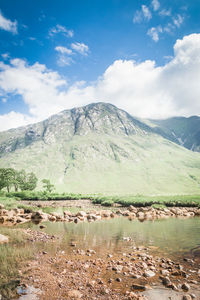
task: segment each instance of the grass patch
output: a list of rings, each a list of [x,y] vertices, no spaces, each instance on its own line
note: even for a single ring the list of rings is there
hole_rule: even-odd
[[[22,200],[70,200],[85,199],[91,196],[88,196],[79,194],[63,193],[51,193],[40,191],[22,191],[18,192],[14,192],[6,193],[6,197],[14,198],[15,197],[19,198]]]
[[[190,206],[196,207],[200,207],[200,195],[196,195],[164,196],[147,196],[137,195],[139,196],[110,197],[112,196],[104,197],[96,197],[92,200],[94,204],[99,204],[104,205],[104,203],[117,203],[125,207],[128,206],[133,205],[139,207],[144,206],[148,206],[159,205],[172,207],[173,206],[187,207]]]
[[[125,207],[132,205],[140,207],[141,206],[163,205],[166,206],[186,206],[200,207],[200,195],[185,195],[163,196],[149,196],[139,195],[117,196],[85,195],[77,194],[73,194],[61,193],[63,194],[55,193],[49,193],[38,191],[30,192],[32,191],[25,191],[23,192],[17,192],[5,193],[6,196],[0,197],[0,203],[4,204],[6,208],[12,208],[16,207],[23,208],[29,208],[24,206],[20,205],[19,199],[22,200],[28,200],[32,201],[37,200],[50,200],[54,201],[59,200],[80,200],[87,199],[92,200],[93,204],[99,204],[103,206],[112,206],[115,202]],[[46,212],[51,209],[49,207]]]
[[[0,244],[0,293],[3,299],[11,299],[16,298],[16,287],[20,284],[20,280],[19,268],[24,261],[30,259],[33,254],[30,247],[26,246],[25,241],[24,233],[18,230],[1,227],[0,229],[0,233],[5,235],[9,237],[9,244]]]

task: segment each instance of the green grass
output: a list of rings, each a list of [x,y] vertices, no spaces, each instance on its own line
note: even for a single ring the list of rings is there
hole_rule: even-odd
[[[21,191],[19,192],[15,192],[5,193],[6,197],[15,198],[19,198],[22,200],[72,200],[83,199],[88,198],[88,196],[79,194],[63,193],[49,193],[41,191]]]
[[[0,293],[5,300],[14,299],[17,297],[16,292],[16,287],[20,284],[20,280],[19,268],[24,261],[31,258],[33,254],[29,246],[26,247],[25,238],[23,233],[15,229],[0,227],[0,233],[5,235],[9,237],[9,243],[0,245]]]
[[[72,200],[87,199],[91,200],[95,204],[99,204],[103,206],[113,206],[114,203],[117,203],[125,207],[132,205],[140,207],[143,206],[153,206],[157,205],[172,206],[187,206],[200,207],[200,195],[183,195],[161,196],[146,196],[142,195],[116,196],[91,195],[71,194],[63,193],[61,194],[57,193],[53,193],[35,192],[27,191],[25,192],[16,192],[6,193],[5,196],[0,196],[0,204],[2,203],[6,209],[19,208],[38,210],[37,206],[33,208],[31,206],[27,206],[21,203],[20,204],[20,200],[30,200],[28,201],[45,200],[53,201],[60,200]],[[44,212],[52,212],[57,209],[50,207],[45,207],[47,208],[42,208]]]
[[[108,204],[116,203],[120,204],[125,207],[128,206],[132,205],[140,207],[141,206],[163,205],[168,206],[189,206],[200,207],[200,195],[187,195],[165,196],[145,196],[139,195],[137,196],[127,196],[113,197],[109,196],[105,197],[96,197],[93,199],[93,203],[108,206]]]

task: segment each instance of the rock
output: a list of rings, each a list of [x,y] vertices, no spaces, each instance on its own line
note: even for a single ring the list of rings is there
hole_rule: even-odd
[[[70,299],[81,299],[83,295],[77,290],[72,290],[68,292],[68,297],[70,297]]]
[[[148,270],[150,271],[145,271],[143,275],[143,276],[148,277],[154,277],[156,274],[152,271]]]
[[[52,222],[56,221],[56,217],[52,215],[49,215],[48,218],[48,220]]]
[[[0,234],[0,243],[8,243],[9,242],[9,238],[7,236]]]
[[[171,284],[171,282],[169,278],[167,277],[161,277],[161,278],[163,285],[167,286]]]
[[[122,279],[118,277],[119,278],[116,278],[117,283],[118,282],[121,282],[122,280]]]
[[[129,207],[129,211],[132,212],[136,213],[137,212],[137,208],[131,205]]]
[[[189,291],[190,289],[190,285],[186,283],[183,283],[182,285],[182,289],[186,291]]]
[[[0,209],[3,209],[4,207],[4,205],[2,204],[0,204]]]
[[[72,214],[70,211],[69,211],[64,211],[64,216],[70,216],[71,218]]]
[[[145,285],[135,284],[134,283],[131,287],[132,289],[137,290],[145,291],[147,288]]]
[[[192,298],[188,293],[187,295],[183,295],[183,296],[182,300],[192,300]]]
[[[110,217],[111,212],[109,211],[108,211],[104,210],[106,211],[101,211],[101,216],[104,217]]]
[[[79,211],[77,214],[77,216],[86,217],[87,215],[87,213],[83,211]]]
[[[46,228],[46,226],[44,225],[40,225],[39,228],[42,229]]]
[[[8,216],[1,216],[0,219],[0,223],[2,224],[6,222],[8,218],[6,217]]]
[[[129,274],[131,278],[137,279],[141,278],[141,276],[137,274],[131,273]]]
[[[166,270],[161,270],[161,274],[164,276],[168,276],[169,275],[169,271],[165,269]]]

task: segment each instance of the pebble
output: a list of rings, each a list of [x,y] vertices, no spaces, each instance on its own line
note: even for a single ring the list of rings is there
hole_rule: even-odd
[[[190,285],[186,283],[183,283],[182,285],[182,289],[186,291],[189,291],[190,289]]]

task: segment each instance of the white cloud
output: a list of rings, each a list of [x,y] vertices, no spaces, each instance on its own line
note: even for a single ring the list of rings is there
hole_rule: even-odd
[[[25,61],[21,59],[12,59],[9,65],[1,62],[0,65],[0,90],[4,93],[16,95],[21,95],[24,102],[28,105],[30,114],[37,120],[41,119],[46,118],[46,116],[63,109],[63,105],[64,101],[60,88],[66,87],[67,83],[66,80],[62,79],[57,72],[54,72],[47,69],[45,65],[37,63],[31,66],[27,65]]]
[[[74,85],[68,86],[66,81],[56,72],[49,70],[43,65],[37,63],[31,66],[19,59],[12,60],[9,65],[0,62],[0,92],[9,98],[9,93],[20,95],[29,108],[30,116],[24,115],[16,112],[12,112],[6,115],[0,115],[0,130],[5,129],[5,126],[14,127],[44,119],[45,118],[64,109],[85,105],[89,103],[102,101],[111,103],[121,108],[126,110],[134,116],[148,118],[163,118],[178,115],[194,115],[200,112],[200,87],[197,78],[200,78],[200,34],[191,34],[176,42],[174,46],[174,55],[172,59],[163,66],[156,66],[156,62],[149,60],[138,63],[133,60],[118,60],[108,67],[102,76],[99,77],[96,82],[89,84],[82,82],[76,82]]]
[[[73,51],[70,49],[66,47],[61,46],[57,46],[56,48],[55,46],[55,50],[58,52],[58,57],[57,64],[62,67],[67,66],[73,63],[73,59],[70,57],[68,56],[73,54]]]
[[[87,55],[89,51],[89,47],[83,43],[81,43],[75,42],[77,43],[72,43],[71,46],[72,49],[78,52],[83,55]]]
[[[162,16],[171,16],[171,10],[170,9],[166,10],[168,9],[161,9],[163,10],[159,11],[159,15]]]
[[[145,19],[150,20],[152,17],[151,13],[149,9],[146,5],[142,5],[142,11]]]
[[[56,51],[61,53],[62,54],[71,55],[72,54],[72,50],[67,48],[68,47],[59,46],[55,47],[55,49]]]
[[[6,59],[5,60],[9,58],[9,53],[4,53],[0,55],[4,58],[2,59]]]
[[[143,15],[141,11],[137,10],[134,15],[133,19],[133,23],[141,23],[143,20]]]
[[[134,15],[133,19],[133,23],[140,23],[144,20],[145,20],[149,21],[152,17],[152,15],[149,9],[146,5],[142,5],[141,8],[141,10],[137,10]]]
[[[61,67],[68,66],[72,64],[73,62],[74,64],[74,60],[70,57],[65,55],[59,55],[58,57],[57,64]]]
[[[147,36],[148,35],[156,42],[160,41],[159,40],[159,34],[163,32],[162,27],[160,26],[156,27],[154,27],[150,28],[147,32]]]
[[[154,11],[156,11],[160,8],[160,4],[158,0],[152,0],[152,4]]]
[[[6,19],[2,14],[0,10],[0,29],[11,32],[11,33],[15,34],[19,33],[17,31],[17,21],[15,20],[16,21],[12,21],[8,19]]]
[[[54,27],[52,27],[49,31],[49,36],[51,36],[51,37],[55,35],[55,34],[59,34],[60,33],[66,36],[67,37],[73,37],[74,33],[73,30],[70,30],[66,28],[66,27],[59,24],[58,24]]]
[[[6,98],[2,98],[2,103],[6,103],[7,101],[7,99]]]
[[[36,122],[38,120],[32,117],[27,116],[23,114],[15,112],[16,111],[11,111],[10,113],[2,115],[0,115],[0,131],[2,131],[7,130],[11,128],[15,128],[26,125]]]
[[[184,17],[178,14],[175,18],[173,18],[174,25],[179,28],[183,22],[184,21]]]
[[[32,41],[36,41],[37,39],[34,37],[29,37],[28,39]]]

